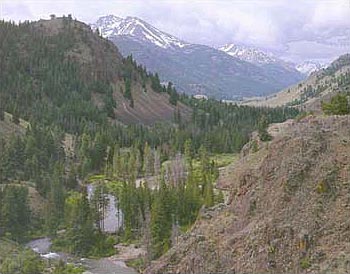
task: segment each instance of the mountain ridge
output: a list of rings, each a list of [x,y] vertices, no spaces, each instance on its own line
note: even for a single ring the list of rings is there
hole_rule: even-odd
[[[302,108],[303,110],[320,112],[321,101],[329,101],[332,96],[337,93],[350,91],[350,54],[346,54],[341,56],[330,64],[329,66],[313,73],[304,81],[289,87],[275,94],[262,98],[252,99],[248,99],[241,104],[253,106],[275,107],[284,105]]]
[[[99,29],[102,35],[115,43],[124,56],[133,55],[136,61],[144,65],[152,71],[158,73],[162,81],[173,83],[179,91],[191,94],[201,94],[220,99],[225,99],[246,96],[253,96],[257,94],[269,94],[280,89],[303,79],[303,75],[295,70],[288,69],[276,63],[262,67],[231,56],[217,49],[208,46],[188,43],[166,33],[135,17],[128,17],[122,20],[118,17],[106,16],[99,19],[96,23],[91,25],[93,29]],[[124,31],[120,26],[128,26],[128,31]]]

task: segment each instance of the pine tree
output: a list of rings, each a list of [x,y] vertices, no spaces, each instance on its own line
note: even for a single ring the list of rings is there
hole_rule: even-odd
[[[152,205],[151,214],[151,224],[152,246],[152,254],[153,259],[157,258],[161,255],[165,253],[171,246],[172,215],[172,199],[169,191],[163,179],[158,193],[156,195],[154,201]]]
[[[269,135],[267,131],[268,125],[268,121],[266,116],[262,116],[259,121],[258,127],[258,131],[259,135],[261,141],[267,141],[271,140],[271,136]]]
[[[104,232],[104,222],[106,215],[106,210],[108,207],[110,201],[109,201],[107,189],[103,183],[100,183],[95,186],[93,194],[91,201],[93,210],[94,217],[96,226],[100,232]]]
[[[24,187],[20,186],[14,186],[10,185],[6,186],[2,192],[2,202],[1,211],[2,225],[5,233],[9,233],[11,236],[11,238],[17,241],[21,241],[25,239],[27,233],[30,226],[30,219],[31,215],[29,206],[28,201],[28,189]]]
[[[154,157],[153,152],[150,147],[148,143],[146,143],[144,147],[143,156],[143,172],[146,177],[150,176],[154,174]]]
[[[214,204],[214,194],[213,185],[212,183],[208,181],[204,186],[204,203],[206,207],[212,207]]]
[[[67,233],[67,237],[71,245],[71,253],[78,254],[84,256],[88,255],[92,249],[95,244],[95,232],[93,224],[93,220],[87,195],[86,190],[82,193],[76,194],[70,196],[66,201],[66,222],[69,224]]]
[[[350,105],[348,97],[344,94],[338,94],[334,96],[333,96],[330,102],[331,103],[322,103],[322,109],[326,115],[345,115],[350,113]]]

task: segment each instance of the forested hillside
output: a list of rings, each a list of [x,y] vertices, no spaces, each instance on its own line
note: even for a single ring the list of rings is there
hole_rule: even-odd
[[[119,241],[147,243],[149,259],[157,258],[171,247],[173,234],[176,229],[186,231],[196,219],[199,210],[203,205],[210,206],[222,200],[221,192],[214,190],[213,183],[218,175],[218,158],[224,153],[238,152],[248,139],[251,132],[257,129],[264,133],[269,122],[280,122],[297,115],[297,110],[285,108],[272,109],[264,108],[241,107],[212,100],[199,100],[177,93],[170,82],[167,86],[161,86],[157,74],[148,73],[146,69],[136,64],[132,57],[122,58],[113,44],[102,38],[86,25],[68,17],[17,25],[7,22],[0,22],[0,132],[4,132],[0,137],[0,236],[22,243],[32,238],[50,235],[54,240],[55,248],[81,256],[103,256],[114,254],[113,244]],[[113,193],[119,200],[118,206],[124,212],[124,224],[117,237],[110,237],[103,232],[101,221],[106,193]],[[98,181],[100,195],[88,200],[86,185],[92,180]],[[13,273],[30,273],[22,270]],[[152,178],[154,185],[147,185]],[[138,179],[144,183],[135,184]]]

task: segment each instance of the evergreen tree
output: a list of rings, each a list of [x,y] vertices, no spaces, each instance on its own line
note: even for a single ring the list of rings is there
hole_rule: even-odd
[[[106,215],[106,209],[108,208],[109,202],[108,193],[106,188],[104,184],[100,183],[95,186],[95,187],[91,201],[92,203],[93,213],[95,221],[96,226],[99,231],[102,232],[104,231],[104,222]]]
[[[84,256],[90,253],[95,243],[95,233],[92,216],[88,199],[87,198],[87,193],[83,192],[82,194],[78,194],[72,195],[66,200],[66,209],[67,214],[65,218],[68,225],[68,238],[71,244],[72,244],[71,249],[72,253]]]
[[[2,200],[1,213],[2,225],[5,233],[10,234],[12,239],[19,241],[24,240],[27,234],[31,219],[30,210],[28,203],[28,192],[27,188],[21,186],[13,185],[9,185],[4,188],[2,192]]]
[[[152,254],[153,259],[157,258],[166,252],[171,246],[172,217],[171,202],[171,198],[170,193],[164,181],[161,182],[161,187],[155,197],[154,201],[152,205],[151,214],[151,224],[152,246]]]
[[[330,102],[331,103],[322,103],[322,109],[326,115],[343,115],[350,114],[350,105],[348,97],[344,94],[338,94],[334,96],[333,96]]]
[[[259,121],[258,127],[258,131],[259,135],[261,141],[267,141],[271,140],[271,136],[269,135],[267,131],[268,125],[268,121],[266,117],[267,116],[262,116]]]

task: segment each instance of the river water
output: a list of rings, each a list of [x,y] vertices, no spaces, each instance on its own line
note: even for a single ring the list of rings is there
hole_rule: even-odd
[[[81,265],[86,268],[85,274],[137,274],[136,271],[126,266],[124,262],[120,261],[113,261],[108,258],[95,259],[77,258],[67,254],[63,253],[57,253],[51,252],[51,242],[50,238],[46,237],[47,238],[41,238],[30,242],[26,245],[42,257],[46,259],[57,260],[62,260],[66,261],[71,262],[77,265]]]
[[[112,260],[108,258],[95,259],[77,258],[65,253],[56,253],[51,251],[51,239],[47,237],[34,240],[28,243],[27,246],[37,253],[42,257],[46,259],[61,260],[71,262],[77,265],[83,265],[86,269],[85,274],[136,274],[137,272],[133,269],[127,267],[123,261],[118,261]],[[109,201],[108,205],[106,209],[106,215],[104,219],[104,232],[109,233],[115,233],[122,226],[123,220],[123,215],[121,211],[117,209],[116,205],[117,199],[112,194],[106,194]],[[95,185],[91,184],[87,186],[88,197],[90,200],[92,196],[95,189]]]
[[[103,231],[107,233],[115,233],[122,226],[123,222],[123,215],[121,210],[116,207],[117,199],[116,197],[110,194],[107,194],[108,204],[106,210],[106,214],[104,220],[104,227]],[[91,200],[94,192],[95,190],[95,185],[90,183],[87,187],[88,199]]]

